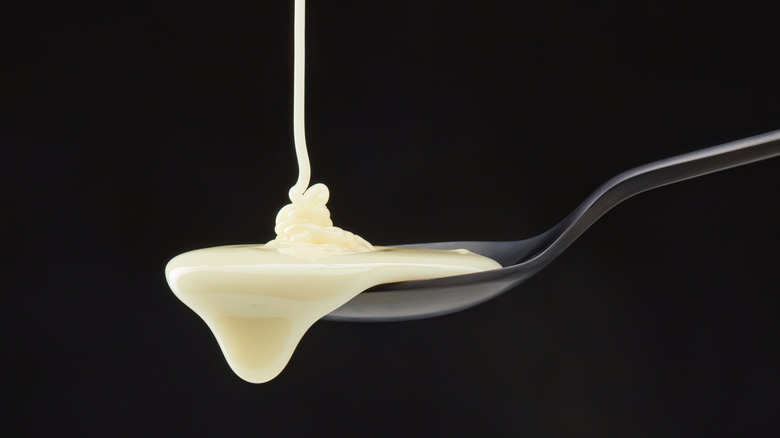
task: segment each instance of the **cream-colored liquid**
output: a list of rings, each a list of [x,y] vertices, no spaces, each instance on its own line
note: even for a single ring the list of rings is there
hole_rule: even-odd
[[[238,245],[201,249],[182,254],[172,259],[165,269],[169,285],[176,296],[203,319],[213,332],[229,365],[241,378],[254,383],[266,382],[279,374],[288,362],[299,341],[311,325],[361,292],[377,284],[444,277],[501,268],[495,261],[463,250],[444,251],[375,247],[360,237],[333,225],[326,205],[330,193],[322,183],[309,187],[310,169],[305,140],[303,111],[304,59],[304,0],[295,0],[294,137],[300,172],[297,183],[289,190],[291,203],[282,208],[276,218],[276,238],[264,245]]]
[[[263,245],[236,245],[195,250],[180,255],[171,260],[166,269],[167,280],[176,296],[202,318],[213,332],[229,365],[239,377],[253,383],[262,383],[276,377],[286,365],[302,336],[318,319],[336,309],[364,290],[378,284],[471,273],[499,267],[496,262],[464,250],[448,251],[378,248],[374,251],[355,253],[343,252],[325,256],[315,248],[308,248],[310,252],[268,248]]]

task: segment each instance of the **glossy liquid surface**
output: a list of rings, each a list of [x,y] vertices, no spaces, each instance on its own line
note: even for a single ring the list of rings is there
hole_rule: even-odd
[[[330,254],[322,252],[320,247],[311,246],[306,250],[287,248],[268,248],[264,245],[234,245],[190,251],[173,258],[166,267],[166,278],[175,295],[202,318],[213,332],[229,365],[239,377],[253,383],[263,383],[277,376],[288,362],[304,333],[319,319],[342,305],[361,292],[378,284],[440,277],[477,272],[501,267],[495,261],[463,250],[443,251],[377,247],[375,251],[354,253],[335,250]]]

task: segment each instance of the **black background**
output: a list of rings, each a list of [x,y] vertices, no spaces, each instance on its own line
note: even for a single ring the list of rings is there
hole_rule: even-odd
[[[473,309],[437,319],[393,324],[317,323],[304,338],[284,373],[262,386],[243,382],[230,371],[206,325],[171,294],[162,275],[166,261],[180,252],[202,247],[270,240],[275,216],[296,176],[291,127],[292,0],[263,2],[167,1],[115,3],[21,2],[3,5],[2,124],[3,231],[2,358],[4,364],[2,427],[40,436],[68,430],[90,435],[285,436],[289,435],[454,436],[775,436],[780,386],[778,338],[778,158],[658,189],[628,200],[602,218],[549,267],[514,291]],[[650,161],[780,128],[780,69],[776,17],[769,8],[698,1],[577,2],[309,0],[308,9],[307,130],[314,180],[329,185],[334,223],[380,245],[428,241],[521,239],[547,230],[613,174]]]

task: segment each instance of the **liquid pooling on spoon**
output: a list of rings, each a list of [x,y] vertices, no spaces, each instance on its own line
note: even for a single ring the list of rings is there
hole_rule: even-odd
[[[316,321],[339,307],[364,290],[383,283],[426,279],[472,273],[501,267],[497,262],[464,250],[445,251],[383,247],[375,247],[359,236],[334,226],[326,205],[330,194],[324,184],[309,186],[310,172],[304,128],[304,0],[295,0],[294,137],[299,169],[299,178],[289,192],[291,203],[282,208],[276,218],[276,238],[264,244],[234,245],[194,250],[175,257],[166,266],[166,278],[174,294],[204,320],[214,334],[229,365],[238,376],[252,383],[262,383],[276,377],[284,368],[303,335]]]

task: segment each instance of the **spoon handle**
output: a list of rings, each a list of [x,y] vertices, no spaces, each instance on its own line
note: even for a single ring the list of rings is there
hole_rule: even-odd
[[[552,260],[607,211],[621,202],[635,195],[648,190],[714,172],[774,157],[780,155],[780,129],[771,132],[675,156],[646,164],[624,172],[614,177],[602,185],[561,222],[546,233],[539,246],[544,249],[531,259],[539,263]]]
[[[780,155],[780,130],[773,132],[684,154],[647,164],[622,173],[603,184],[560,223],[547,232],[533,238],[514,242],[442,242],[412,246],[436,249],[466,248],[499,261],[506,268],[452,277],[412,281],[379,286],[373,293],[361,294],[324,318],[339,321],[384,322],[428,318],[462,310],[496,297],[532,276],[552,261],[604,213],[627,198],[647,190],[698,176]]]

